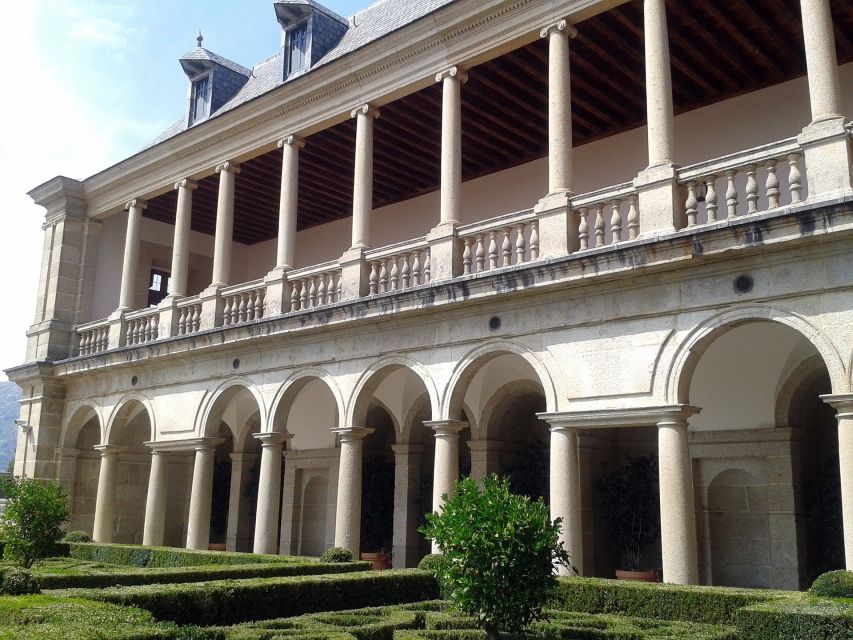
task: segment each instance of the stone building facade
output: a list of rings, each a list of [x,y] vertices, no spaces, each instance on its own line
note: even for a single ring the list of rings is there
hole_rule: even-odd
[[[853,563],[853,188],[849,115],[853,112],[853,7],[829,0],[741,3],[592,0],[386,0],[345,19],[309,0],[279,0],[273,4],[282,29],[280,52],[250,70],[198,46],[180,60],[190,82],[187,114],[150,147],[81,182],[58,176],[30,193],[46,210],[42,270],[25,363],[7,373],[23,390],[16,473],[59,479],[72,498],[71,528],[92,531],[96,540],[311,555],[337,544],[358,552],[389,548],[395,566],[413,566],[431,547],[416,530],[424,512],[437,508],[461,472],[480,478],[527,464],[549,474],[543,493],[564,524],[563,539],[581,574],[610,576],[620,562],[594,487],[603,470],[633,455],[657,454],[660,491],[660,538],[645,553],[667,582],[799,588],[820,568]],[[843,549],[827,556],[836,520]]]

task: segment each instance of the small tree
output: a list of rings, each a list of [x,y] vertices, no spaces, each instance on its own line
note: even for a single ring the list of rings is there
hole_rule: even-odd
[[[4,558],[10,559],[29,569],[35,560],[49,556],[63,534],[61,527],[69,518],[66,493],[56,482],[25,478],[4,478],[2,484],[8,501],[5,512],[0,520],[0,535],[5,541]]]
[[[446,559],[435,567],[438,580],[444,585],[456,607],[466,614],[476,618],[491,640],[499,638],[499,632],[520,632],[542,616],[542,609],[550,592],[557,584],[554,569],[556,564],[569,565],[569,556],[557,538],[561,528],[560,519],[551,522],[547,507],[541,499],[534,502],[527,497],[511,494],[508,479],[492,476],[484,479],[482,491],[473,479],[468,478],[460,482],[452,496],[445,496],[442,514],[427,514],[427,525],[421,528],[422,533],[435,541]]]

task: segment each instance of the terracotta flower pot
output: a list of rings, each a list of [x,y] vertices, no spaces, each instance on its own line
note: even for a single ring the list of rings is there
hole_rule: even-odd
[[[633,571],[616,569],[615,574],[617,580],[624,580],[644,582],[657,582],[658,580],[656,570]]]
[[[391,568],[391,564],[386,555],[378,553],[372,553],[362,552],[360,555],[361,560],[371,562],[373,570],[386,570]]]

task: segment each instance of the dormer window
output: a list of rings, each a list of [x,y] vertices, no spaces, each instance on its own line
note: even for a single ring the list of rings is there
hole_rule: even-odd
[[[205,118],[210,114],[211,92],[211,88],[210,75],[209,74],[195,80],[192,84],[192,94],[191,123],[199,121]]]
[[[307,21],[289,31],[289,60],[288,73],[293,74],[305,69],[307,65],[308,55],[308,30],[309,22]]]

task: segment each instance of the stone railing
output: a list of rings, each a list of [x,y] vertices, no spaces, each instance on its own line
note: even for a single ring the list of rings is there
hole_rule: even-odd
[[[262,319],[264,316],[266,287],[264,281],[262,279],[224,288],[220,292],[223,301],[221,326],[230,326],[246,322]]]
[[[603,246],[637,238],[640,231],[640,221],[637,192],[632,183],[625,183],[572,197],[572,207],[577,215],[578,226],[577,233],[579,251]]]
[[[430,251],[426,238],[418,238],[413,240],[366,252],[365,259],[370,266],[368,281],[368,290],[370,295],[401,290],[430,282]]]
[[[778,142],[678,169],[678,182],[685,186],[686,196],[684,207],[688,227],[716,222],[775,209],[783,205],[801,203],[808,194],[805,173],[800,166],[803,154],[795,138]]]
[[[475,274],[536,260],[539,256],[539,246],[538,223],[533,209],[528,209],[480,222],[463,226],[457,230],[463,244],[462,261],[463,275]]]
[[[341,269],[337,261],[331,261],[322,264],[290,271],[287,275],[291,288],[290,311],[300,311],[341,301]]]
[[[200,330],[202,313],[202,304],[197,295],[179,301],[176,306],[177,317],[175,330],[177,335],[181,336],[191,334]]]
[[[124,319],[124,346],[135,346],[156,340],[159,335],[159,310],[156,308],[150,308],[132,312],[126,315]]]
[[[110,327],[108,318],[80,325],[76,328],[77,344],[77,355],[81,356],[93,354],[108,350],[109,345],[109,333]]]

